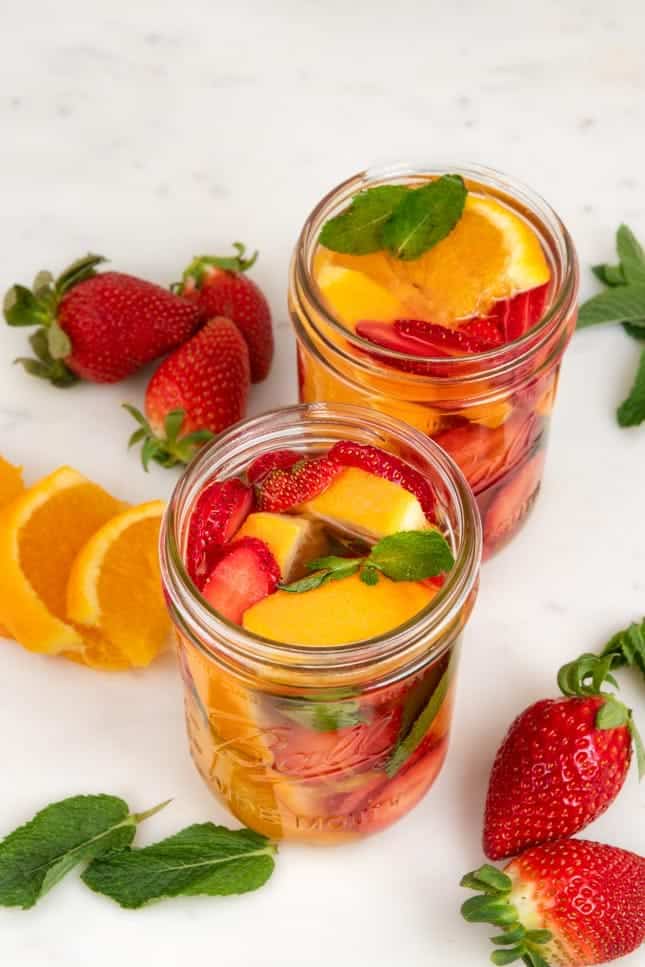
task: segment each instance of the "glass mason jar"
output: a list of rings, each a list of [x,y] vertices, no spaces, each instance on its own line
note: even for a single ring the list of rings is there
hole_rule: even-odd
[[[452,711],[460,636],[475,600],[481,554],[481,526],[473,496],[457,466],[428,437],[392,418],[357,407],[318,405],[280,409],[237,425],[204,448],[179,481],[163,521],[160,550],[164,588],[176,634],[180,666],[184,680],[187,727],[192,758],[207,784],[241,822],[266,836],[318,843],[335,842],[381,830],[411,809],[432,785],[445,758]],[[321,454],[340,439],[379,446],[401,456],[431,481],[436,493],[439,518],[451,544],[456,563],[428,607],[389,634],[339,647],[305,647],[296,642],[286,645],[256,636],[220,617],[199,594],[183,566],[188,522],[197,498],[209,482],[242,474],[252,458],[284,446],[308,455]]]
[[[290,273],[289,308],[297,338],[300,400],[304,402],[326,401],[361,404],[396,417],[435,439],[459,464],[475,494],[484,525],[484,559],[502,547],[514,536],[535,500],[541,483],[549,418],[555,397],[562,355],[575,328],[578,281],[577,259],[571,238],[555,212],[535,193],[504,175],[487,168],[450,166],[401,166],[365,171],[347,180],[324,197],[305,222],[293,256]],[[539,238],[551,270],[546,307],[538,323],[521,337],[494,350],[462,357],[422,357],[378,347],[345,328],[330,314],[314,278],[313,267],[321,225],[344,209],[358,191],[386,184],[418,185],[446,173],[461,174],[470,192],[498,200],[527,222]]]

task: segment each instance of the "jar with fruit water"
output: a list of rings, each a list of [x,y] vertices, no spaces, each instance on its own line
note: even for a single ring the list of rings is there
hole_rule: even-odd
[[[175,629],[185,692],[186,719],[192,759],[209,787],[243,824],[268,836],[315,843],[335,843],[382,830],[413,808],[433,784],[446,755],[455,690],[459,642],[476,595],[481,554],[481,525],[472,493],[457,466],[427,436],[389,416],[353,406],[319,404],[278,410],[237,425],[205,448],[179,481],[168,507],[162,528],[160,552],[164,589]],[[393,582],[349,581],[340,599],[342,580],[327,584],[331,596],[309,597],[301,640],[273,640],[274,626],[228,620],[210,604],[207,585],[201,594],[189,574],[189,530],[198,500],[217,481],[253,479],[248,466],[265,455],[286,448],[304,458],[320,458],[339,442],[378,450],[432,487],[434,525],[451,549],[454,563],[440,580],[401,585],[398,600],[405,602],[405,614],[392,616],[388,632],[339,643],[338,626],[373,629],[375,617],[369,614],[369,593],[397,591]],[[282,616],[295,596],[282,591]],[[240,573],[233,585],[250,584],[249,575]],[[324,644],[334,625],[334,645]],[[346,476],[360,486],[361,476]]]
[[[292,260],[289,297],[290,313],[297,336],[300,398],[304,402],[358,403],[397,417],[436,440],[459,464],[476,496],[483,522],[485,559],[509,541],[517,531],[536,498],[542,478],[549,417],[554,402],[561,359],[575,326],[578,268],[571,237],[556,214],[535,192],[487,167],[431,166],[395,166],[365,171],[344,182],[323,198],[305,222]],[[444,237],[418,257],[395,257],[363,222],[357,235],[355,221],[335,221],[370,190],[389,186],[422,187],[446,177],[468,191],[460,219]],[[335,230],[321,234],[321,229],[332,221]]]

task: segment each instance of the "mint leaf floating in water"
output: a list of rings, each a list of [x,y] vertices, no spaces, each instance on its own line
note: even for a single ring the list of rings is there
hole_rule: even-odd
[[[408,733],[401,736],[386,766],[386,773],[392,779],[404,764],[420,745],[437,717],[447,693],[451,678],[454,661],[454,655],[450,660],[438,684],[430,696],[427,703],[409,729]]]
[[[72,797],[48,806],[36,814],[32,820],[8,835],[0,844],[0,905],[30,908],[79,863],[90,861],[105,851],[126,847],[133,841],[137,824],[162,808],[166,802],[143,814],[131,814],[127,805],[122,799],[107,795],[87,795]]]
[[[639,425],[645,420],[645,348],[641,353],[640,361],[634,383],[628,396],[617,410],[617,419],[620,427],[631,427]]]
[[[388,251],[398,259],[411,260],[418,258],[450,233],[462,216],[467,194],[467,189],[460,175],[445,175],[421,187],[409,191],[383,228],[383,241]]]
[[[385,224],[409,190],[406,186],[388,185],[365,190],[356,195],[347,209],[325,223],[320,234],[319,243],[334,251],[345,254],[369,254],[383,249],[382,229]]]
[[[168,897],[199,895],[224,895],[239,894],[257,889],[267,881],[273,872],[276,847],[266,837],[246,829],[232,830],[208,822],[191,826],[177,834],[144,849],[126,849],[109,853],[94,860],[83,875],[83,881],[94,891],[108,896],[125,908],[138,908],[153,900]]]
[[[330,581],[343,579],[360,572],[360,578],[367,585],[378,584],[379,573],[394,581],[421,581],[448,571],[454,564],[454,558],[449,545],[444,536],[437,530],[430,528],[426,530],[398,532],[381,539],[371,550],[367,556],[351,558],[330,556],[310,561],[307,567],[315,573],[287,585],[280,585],[281,590],[296,593],[311,591]]]

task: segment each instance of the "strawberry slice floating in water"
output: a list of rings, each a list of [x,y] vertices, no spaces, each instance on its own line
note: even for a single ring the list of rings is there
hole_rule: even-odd
[[[397,484],[414,495],[417,499],[428,521],[432,523],[435,521],[435,496],[431,484],[415,469],[396,456],[375,446],[358,444],[350,441],[338,441],[329,452],[329,459],[341,467],[356,467]]]
[[[190,520],[186,556],[188,573],[197,586],[201,588],[222,546],[231,540],[253,508],[254,502],[254,491],[237,478],[224,481],[217,481],[209,485],[199,497]]]
[[[292,450],[286,449],[280,449],[263,454],[252,461],[247,470],[247,477],[250,483],[254,484],[262,481],[272,470],[279,469],[290,469],[294,464],[303,459],[302,454]]]
[[[324,492],[340,471],[338,464],[325,456],[315,459],[300,459],[288,469],[277,468],[272,470],[261,480],[258,490],[258,508],[263,511],[277,513],[287,511],[317,497]]]
[[[280,578],[280,569],[271,552],[265,543],[256,538],[243,538],[227,546],[207,579],[202,591],[203,596],[218,612],[232,622],[240,624],[245,611],[253,605],[275,591]]]

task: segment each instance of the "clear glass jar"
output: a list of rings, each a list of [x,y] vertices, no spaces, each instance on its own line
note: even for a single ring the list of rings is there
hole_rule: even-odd
[[[318,405],[281,409],[237,425],[207,446],[181,477],[169,504],[162,527],[160,550],[164,589],[175,628],[184,687],[187,725],[192,758],[206,782],[242,823],[268,836],[318,843],[335,842],[381,830],[411,809],[434,782],[446,752],[453,702],[460,635],[475,600],[481,554],[481,526],[473,496],[458,468],[431,440],[395,419],[357,407]],[[430,479],[436,492],[441,521],[451,542],[456,564],[427,608],[389,634],[341,647],[305,647],[295,642],[286,646],[254,635],[220,617],[199,594],[183,566],[188,524],[196,499],[210,481],[242,474],[252,459],[277,448],[288,447],[310,455],[325,452],[337,439],[376,445],[397,454]]]
[[[571,238],[555,212],[534,192],[504,175],[485,167],[435,166],[400,166],[365,171],[347,180],[323,198],[305,222],[293,256],[290,273],[289,308],[297,338],[300,399],[304,402],[328,401],[361,404],[397,417],[434,438],[458,462],[475,494],[484,526],[484,558],[493,554],[514,536],[535,500],[541,483],[549,418],[555,397],[561,358],[575,327],[578,280],[577,260]],[[465,357],[423,357],[423,372],[419,372],[419,357],[379,348],[347,329],[330,314],[312,273],[321,225],[345,208],[357,191],[385,184],[419,185],[445,173],[461,173],[470,192],[494,198],[528,222],[538,236],[550,266],[552,276],[546,308],[539,322],[523,336],[495,350]]]

